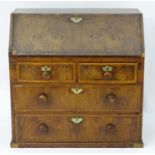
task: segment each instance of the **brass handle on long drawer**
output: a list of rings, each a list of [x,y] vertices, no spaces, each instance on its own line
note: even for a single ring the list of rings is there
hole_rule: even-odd
[[[39,69],[42,71],[42,77],[43,79],[48,80],[51,78],[51,67],[49,66],[45,66],[47,65],[43,66]]]
[[[83,89],[81,88],[71,88],[71,91],[75,94],[79,94],[83,92]]]
[[[70,20],[74,23],[79,23],[84,19],[81,17],[76,17],[78,16],[74,17],[71,17]]]
[[[73,123],[78,124],[82,122],[83,120],[83,118],[81,117],[72,117],[71,120]]]

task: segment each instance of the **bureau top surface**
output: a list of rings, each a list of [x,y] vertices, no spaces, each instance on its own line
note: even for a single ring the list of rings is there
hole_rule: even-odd
[[[31,9],[16,9],[12,12],[15,14],[72,14],[76,13],[81,14],[141,14],[141,12],[137,9],[109,9],[94,8],[82,9],[83,8],[79,9],[75,8],[61,9],[57,8],[56,10],[56,8],[52,9],[40,9],[42,8],[38,9],[33,8]]]
[[[10,41],[9,50],[12,55],[40,55],[63,56],[140,56],[143,51],[144,53],[143,36],[143,30],[142,17],[140,11],[136,9],[16,9],[12,14],[11,22],[11,26]]]

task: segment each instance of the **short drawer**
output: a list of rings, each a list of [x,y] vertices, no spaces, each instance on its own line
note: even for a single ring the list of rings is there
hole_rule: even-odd
[[[49,116],[41,115],[17,115],[15,119],[15,126],[16,138],[17,142],[134,142],[139,140],[140,126],[141,117],[137,115],[85,115],[72,115],[47,115]]]
[[[24,111],[22,110],[29,111],[88,111],[117,112],[124,112],[122,113],[128,112],[132,113],[139,112],[141,108],[141,104],[140,100],[141,94],[141,88],[139,85],[131,86],[78,86],[68,86],[60,87],[56,86],[48,87],[26,86],[16,85],[13,88],[13,101],[15,104],[15,110],[20,111]]]
[[[75,78],[75,67],[73,63],[29,63],[23,62],[25,63],[19,62],[21,63],[17,63],[17,80],[20,82],[74,82]]]
[[[136,83],[137,81],[137,63],[80,63],[79,66],[79,82],[82,83]]]

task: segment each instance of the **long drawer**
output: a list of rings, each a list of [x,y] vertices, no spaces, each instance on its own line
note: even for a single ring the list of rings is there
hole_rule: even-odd
[[[132,112],[130,113],[140,112],[141,108],[140,102],[141,94],[141,86],[137,85],[132,86],[128,85],[124,86],[91,86],[93,85],[85,86],[78,85],[68,86],[62,86],[64,87],[58,86],[40,87],[36,86],[32,86],[14,85],[13,88],[13,101],[15,104],[15,110],[20,111],[89,111],[118,112]]]
[[[134,142],[139,141],[139,137],[141,117],[138,115],[80,115],[76,115],[71,115],[34,115],[16,115],[15,119],[16,133],[16,138],[18,142],[73,142]]]

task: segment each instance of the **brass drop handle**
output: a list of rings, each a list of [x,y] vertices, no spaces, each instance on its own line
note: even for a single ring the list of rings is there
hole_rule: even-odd
[[[83,121],[83,117],[72,117],[71,120],[73,123],[78,124],[82,122]]]
[[[76,17],[71,17],[70,19],[72,22],[77,24],[81,22],[83,19],[82,17],[74,16]]]
[[[116,103],[117,97],[116,95],[112,94],[108,94],[106,97],[106,98],[109,104],[110,103]]]
[[[79,94],[83,92],[83,89],[81,88],[71,88],[71,91],[75,94]]]
[[[42,78],[46,80],[49,80],[51,77],[51,67],[49,66],[45,66],[47,65],[43,66],[40,68],[42,73]]]
[[[106,125],[106,131],[109,132],[113,131],[117,128],[116,127],[114,124],[110,123]]]
[[[38,100],[39,104],[43,104],[41,105],[47,104],[47,102],[48,98],[46,94],[40,94],[38,98]]]
[[[47,131],[49,130],[47,125],[43,123],[39,125],[39,132],[44,134],[49,132]]]
[[[102,69],[104,73],[104,78],[105,80],[109,80],[112,79],[112,75],[113,67],[109,66],[103,66]]]

